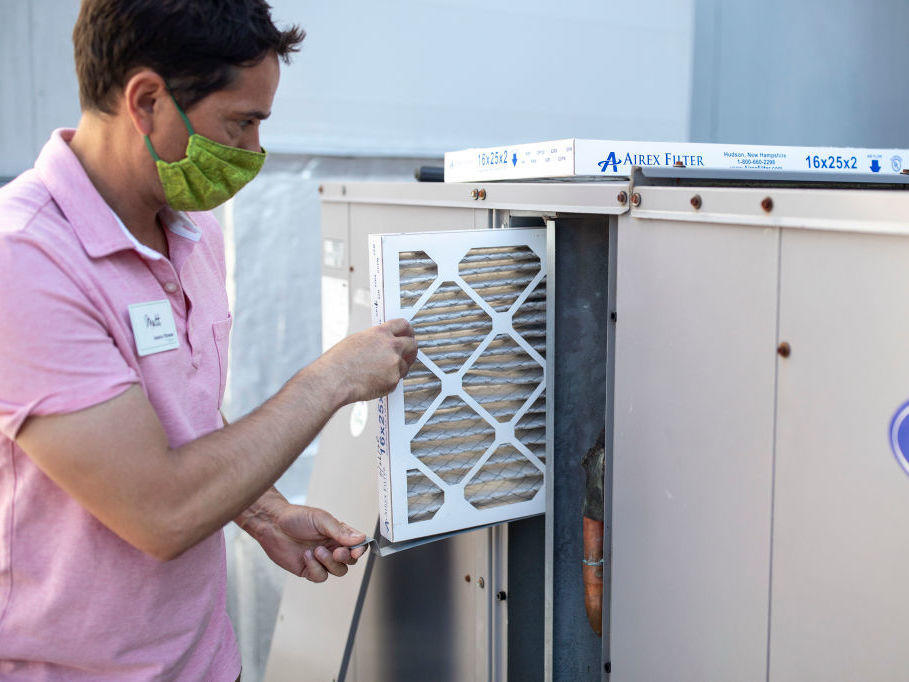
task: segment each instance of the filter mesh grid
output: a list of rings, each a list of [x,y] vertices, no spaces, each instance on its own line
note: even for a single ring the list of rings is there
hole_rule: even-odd
[[[539,257],[525,245],[473,248],[458,263],[456,276],[439,282],[439,265],[423,251],[401,251],[398,257],[401,307],[417,307],[410,316],[421,354],[403,384],[405,423],[414,427],[409,449],[416,460],[441,481],[441,487],[417,468],[407,471],[407,522],[431,519],[453,493],[461,496],[479,510],[531,500],[542,487],[545,450],[545,410],[544,377],[546,288]],[[445,376],[456,378],[460,391],[440,399]]]

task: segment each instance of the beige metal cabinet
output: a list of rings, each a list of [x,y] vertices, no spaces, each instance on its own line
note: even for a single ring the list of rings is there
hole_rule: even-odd
[[[909,628],[909,591],[905,586],[909,539],[901,520],[909,516],[909,480],[890,450],[888,430],[892,416],[909,397],[909,322],[905,304],[909,287],[909,196],[903,191],[639,187],[641,206],[620,220],[618,253],[612,623],[613,680],[906,680],[909,658],[903,635]]]

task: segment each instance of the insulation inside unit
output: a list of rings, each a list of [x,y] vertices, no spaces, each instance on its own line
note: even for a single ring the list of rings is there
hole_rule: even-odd
[[[402,251],[397,254],[401,310],[409,312],[421,353],[403,384],[404,423],[410,427],[410,454],[420,465],[406,472],[408,523],[430,520],[455,495],[480,512],[532,500],[544,486],[546,401],[544,389],[546,285],[541,260],[528,245],[493,245],[469,249],[454,268],[442,268],[424,251]],[[443,397],[443,380],[458,387]],[[438,282],[440,270],[456,275]]]

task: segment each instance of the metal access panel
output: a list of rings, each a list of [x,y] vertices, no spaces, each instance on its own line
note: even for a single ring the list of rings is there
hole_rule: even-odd
[[[764,681],[766,674],[772,484],[778,230],[639,218],[634,213],[618,218],[615,351],[611,681],[665,680],[699,682],[706,680]],[[641,192],[643,208],[654,203],[651,194]]]
[[[779,359],[779,380],[770,645],[770,678],[782,682],[808,680],[881,682],[906,679],[909,663],[905,637],[909,629],[909,592],[906,588],[909,542],[904,520],[909,519],[909,478],[890,449],[890,421],[909,398],[909,317],[906,304],[909,286],[909,197],[902,193],[867,193],[854,197],[853,223],[850,232],[782,231],[779,341],[790,344],[790,356]],[[883,227],[855,214],[869,206],[899,226],[899,234],[874,234]]]

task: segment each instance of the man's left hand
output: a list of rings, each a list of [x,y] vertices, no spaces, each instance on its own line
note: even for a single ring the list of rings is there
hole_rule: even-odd
[[[272,500],[267,514],[255,513],[255,521],[251,523],[242,522],[242,526],[258,541],[268,556],[277,564],[290,572],[314,582],[324,582],[330,574],[342,577],[365,551],[365,546],[350,551],[350,546],[363,542],[367,538],[364,534],[339,521],[323,509],[290,504],[282,498],[280,502]]]

